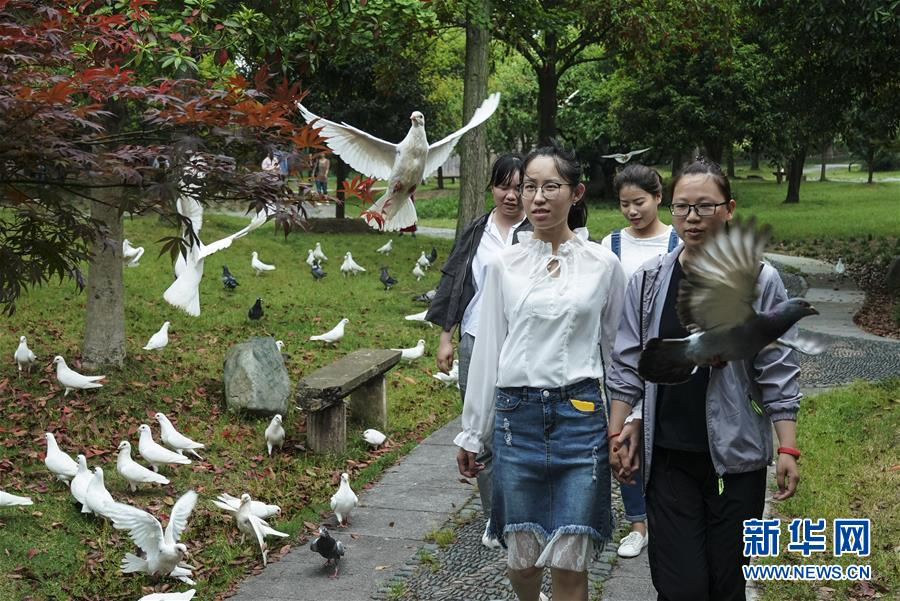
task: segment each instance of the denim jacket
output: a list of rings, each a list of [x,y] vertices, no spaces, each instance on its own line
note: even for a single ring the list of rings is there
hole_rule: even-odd
[[[442,275],[435,296],[430,305],[425,318],[426,320],[442,327],[444,331],[449,331],[460,323],[465,311],[475,294],[472,272],[472,264],[491,212],[490,211],[470,222],[457,239],[442,269]],[[513,244],[518,243],[518,233],[525,231],[532,231],[532,226],[527,218],[514,230]]]
[[[714,468],[720,477],[727,473],[742,473],[763,468],[771,462],[773,451],[771,422],[783,420],[795,420],[801,396],[798,380],[799,367],[794,350],[778,345],[765,348],[750,360],[729,362],[723,369],[712,369],[706,395],[706,413],[709,448]],[[684,247],[680,246],[673,251],[648,261],[630,279],[626,292],[625,309],[618,329],[607,382],[610,398],[623,401],[633,406],[643,397],[643,477],[645,487],[648,482],[653,451],[657,384],[644,381],[637,372],[638,359],[647,341],[658,335],[662,311],[674,264]],[[753,305],[757,312],[763,311],[788,298],[777,270],[763,263],[757,282],[758,295]],[[796,336],[795,325],[784,336]]]

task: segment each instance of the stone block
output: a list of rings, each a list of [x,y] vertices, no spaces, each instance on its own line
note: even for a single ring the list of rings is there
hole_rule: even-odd
[[[291,393],[290,379],[281,355],[272,337],[254,337],[247,341],[232,346],[226,354],[224,364],[224,384],[227,409],[234,411],[246,411],[265,415],[286,414]]]

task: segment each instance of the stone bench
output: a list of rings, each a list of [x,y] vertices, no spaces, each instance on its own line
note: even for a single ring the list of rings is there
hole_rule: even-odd
[[[306,427],[308,448],[316,452],[344,452],[346,448],[346,425],[347,405],[349,404],[353,418],[366,428],[387,429],[387,404],[384,374],[400,361],[401,355],[399,351],[380,349],[361,349],[350,353],[337,361],[313,372],[300,380],[296,393],[297,402],[307,413]]]

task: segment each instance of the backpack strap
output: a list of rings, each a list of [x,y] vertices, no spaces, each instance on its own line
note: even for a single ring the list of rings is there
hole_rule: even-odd
[[[680,241],[674,227],[670,230],[670,234],[668,244],[668,253],[675,249],[678,245]]]
[[[611,234],[611,249],[614,254],[621,260],[621,229],[614,229]]]

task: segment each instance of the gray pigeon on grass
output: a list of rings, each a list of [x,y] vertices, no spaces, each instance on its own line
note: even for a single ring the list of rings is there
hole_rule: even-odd
[[[769,227],[756,228],[754,219],[744,223],[736,221],[705,242],[693,256],[686,258],[683,264],[684,276],[680,286],[676,308],[680,320],[691,334],[683,339],[666,339],[656,338],[649,340],[639,359],[638,371],[645,380],[663,384],[677,384],[687,381],[698,366],[722,366],[726,362],[750,359],[769,345],[780,344],[806,354],[815,355],[825,351],[826,345],[821,338],[803,333],[789,339],[782,337],[800,318],[819,313],[808,301],[800,298],[789,299],[762,313],[757,313],[752,306],[757,296],[756,286],[764,250],[770,235]]]

